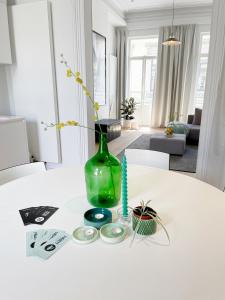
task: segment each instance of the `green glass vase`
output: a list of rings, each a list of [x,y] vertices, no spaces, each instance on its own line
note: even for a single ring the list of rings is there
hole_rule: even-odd
[[[96,207],[103,208],[109,208],[113,207],[117,205],[120,199],[121,191],[121,164],[119,160],[108,151],[108,148],[105,134],[101,132],[99,142],[99,149],[97,153],[92,158],[88,160],[85,166],[85,178],[86,184],[87,198],[90,204]]]

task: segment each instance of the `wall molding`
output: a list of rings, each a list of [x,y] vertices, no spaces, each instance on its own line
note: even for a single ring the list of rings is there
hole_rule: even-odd
[[[81,5],[80,10],[76,13],[80,14],[82,12],[83,15],[81,24],[80,33],[80,42],[82,40],[81,46],[84,50],[84,54],[82,57],[82,63],[84,78],[87,86],[93,97],[94,92],[93,71],[93,55],[92,48],[93,50],[92,29],[92,0],[88,0],[84,1],[83,0],[79,0]],[[80,131],[81,146],[83,146],[83,149],[81,149],[81,156],[83,159],[82,163],[84,164],[87,160],[90,157],[94,154],[95,150],[95,136],[94,132],[90,130],[86,130],[85,136],[83,131]],[[94,114],[94,110],[92,105],[89,100],[84,94],[81,88],[79,90],[82,95],[80,95],[82,100],[83,106],[80,107],[80,117],[83,123],[90,128],[94,128],[95,124],[93,118]],[[79,61],[79,51],[77,58]]]
[[[62,52],[66,51],[64,54],[73,69],[80,72],[83,80],[90,90],[92,90],[92,51],[92,39],[91,0],[67,0],[67,9],[71,6],[70,16],[68,20],[69,31],[67,32],[68,36],[64,41],[62,40],[63,36],[57,42],[57,49],[56,60],[59,59],[60,51],[59,46]],[[62,65],[60,77],[61,77],[59,84],[61,86],[59,104],[59,115],[61,120],[64,121],[71,118],[76,120],[81,124],[94,128],[94,122],[92,117],[94,113],[92,108],[80,85],[73,83],[73,79],[71,80],[65,79],[65,69]],[[61,130],[63,164],[84,164],[94,151],[94,132],[81,128],[67,128],[66,132]],[[59,10],[61,4],[61,0],[57,0],[54,4],[58,4],[57,13],[61,14]],[[70,91],[68,95],[69,102],[66,105],[64,97],[68,91]],[[57,36],[63,30],[58,27],[59,33],[58,31]],[[64,19],[66,19],[66,9],[64,15]],[[66,28],[65,26],[64,32],[66,35]]]
[[[104,1],[106,5],[110,8],[123,19],[125,19],[125,15],[122,7],[121,6],[121,2],[123,1],[119,0],[121,1],[113,0],[115,1],[109,0],[103,0],[103,3]]]
[[[131,12],[126,14],[126,18],[127,26],[129,31],[142,30],[147,30],[153,28],[158,28],[162,26],[167,26],[171,25],[172,13],[171,9],[165,9],[163,10],[153,10],[149,11]],[[188,24],[210,24],[211,22],[212,6],[203,6],[201,7],[199,6],[197,7],[179,8],[175,9],[175,25]]]

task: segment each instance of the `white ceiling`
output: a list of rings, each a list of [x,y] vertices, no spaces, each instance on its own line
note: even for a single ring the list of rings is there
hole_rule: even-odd
[[[111,0],[112,4],[122,11],[124,12],[128,12],[137,10],[154,9],[163,9],[172,8],[173,0],[133,0],[135,1],[127,0]],[[208,5],[212,4],[213,0],[175,0],[175,8],[186,7],[191,7],[204,5]]]

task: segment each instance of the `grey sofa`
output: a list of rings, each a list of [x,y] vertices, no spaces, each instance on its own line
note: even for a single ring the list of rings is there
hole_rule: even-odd
[[[192,124],[194,120],[194,115],[188,115],[188,119],[187,126],[189,130],[187,137],[187,141],[186,139],[187,144],[196,145],[198,145],[199,141],[200,129],[200,125],[194,125]]]

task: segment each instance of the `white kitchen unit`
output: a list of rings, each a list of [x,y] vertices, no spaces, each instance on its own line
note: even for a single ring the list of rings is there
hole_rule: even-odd
[[[17,117],[0,116],[0,170],[2,170],[10,167],[28,163],[30,162],[28,144],[26,126],[26,122],[24,118]]]
[[[11,52],[10,43],[9,32],[8,17],[6,1],[2,0],[0,0],[0,64],[10,64],[12,63]]]

